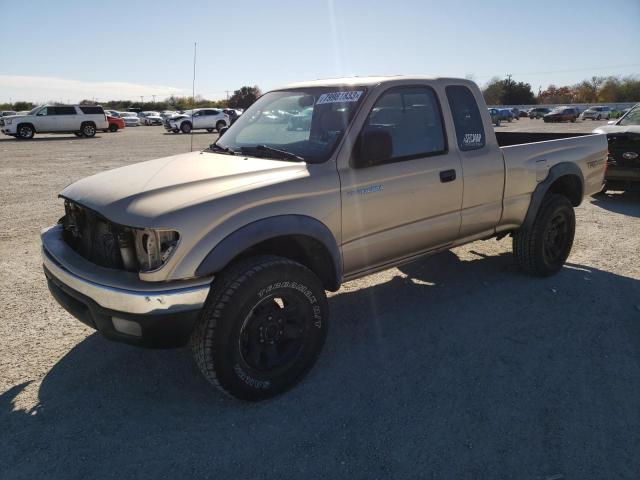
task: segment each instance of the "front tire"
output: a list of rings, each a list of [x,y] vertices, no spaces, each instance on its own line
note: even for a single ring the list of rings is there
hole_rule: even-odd
[[[269,398],[284,392],[296,385],[314,365],[325,342],[328,324],[328,306],[323,286],[315,274],[299,263],[278,256],[255,256],[233,265],[216,278],[200,319],[193,332],[191,342],[194,359],[206,379],[224,392],[239,399],[254,401]]]
[[[513,234],[513,251],[520,268],[525,272],[534,276],[546,277],[556,273],[561,269],[569,255],[573,242],[575,231],[575,214],[572,204],[565,196],[556,194],[547,194],[530,228],[522,228]]]
[[[216,129],[219,133],[220,132],[222,128],[226,127],[226,123],[223,121],[218,121],[216,124]]]
[[[180,127],[180,131],[183,133],[188,134],[191,132],[192,128],[192,127],[191,123],[187,122],[183,122]]]
[[[17,138],[25,140],[34,138],[35,130],[32,125],[26,124],[22,124],[24,125],[19,125],[17,129]]]
[[[118,126],[115,124],[110,124],[109,127],[109,131],[113,133],[118,131]]]

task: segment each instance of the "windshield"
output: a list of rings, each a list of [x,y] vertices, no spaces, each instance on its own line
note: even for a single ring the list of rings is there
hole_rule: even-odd
[[[618,123],[618,125],[625,126],[640,125],[640,103],[631,109]]]
[[[35,115],[37,111],[41,108],[43,107],[41,106],[37,106],[28,112],[28,115]]]
[[[319,163],[327,160],[340,140],[365,95],[366,88],[359,86],[341,87],[337,86],[296,89],[269,92],[257,100],[229,129],[216,143],[217,146],[231,151],[272,158],[283,158],[272,149],[277,149],[301,158],[309,163]]]
[[[121,115],[123,117],[137,117],[137,114],[133,112],[122,112]]]
[[[147,116],[158,116],[158,112],[151,111],[147,111],[143,113]]]

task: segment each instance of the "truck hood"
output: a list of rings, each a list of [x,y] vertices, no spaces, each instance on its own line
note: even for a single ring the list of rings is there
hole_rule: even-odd
[[[597,134],[606,133],[604,134],[613,133],[640,133],[640,125],[629,125],[625,126],[613,125],[607,125],[600,127],[593,130],[592,133],[599,133]]]
[[[123,225],[135,227],[158,227],[167,219],[162,217],[192,206],[243,191],[308,175],[307,164],[206,152],[192,152],[134,164],[101,173],[80,180],[68,186],[60,193],[61,197],[74,201],[99,213],[111,221]]]

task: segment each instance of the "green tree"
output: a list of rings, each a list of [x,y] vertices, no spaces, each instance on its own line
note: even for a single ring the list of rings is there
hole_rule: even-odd
[[[13,102],[13,106],[12,110],[19,111],[25,111],[33,109],[36,105],[31,102],[25,101],[24,101]]]
[[[243,86],[241,89],[234,91],[233,95],[229,99],[228,104],[230,108],[240,108],[245,109],[249,107],[262,94],[258,86],[248,87],[250,86]]]
[[[501,80],[497,77],[494,77],[486,84],[483,90],[483,95],[487,104],[492,105],[527,105],[536,103],[534,95],[530,84],[522,82],[516,82],[509,78]]]

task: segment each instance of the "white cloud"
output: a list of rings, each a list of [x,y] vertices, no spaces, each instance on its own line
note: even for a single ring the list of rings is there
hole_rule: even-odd
[[[139,100],[141,95],[145,97],[145,101],[151,100],[152,95],[156,95],[156,100],[160,100],[172,95],[190,95],[189,90],[163,85],[150,85],[121,82],[91,82],[50,77],[28,76],[0,75],[0,102],[16,101],[49,102],[47,101],[78,102],[83,99],[95,99],[101,101],[120,99]]]

